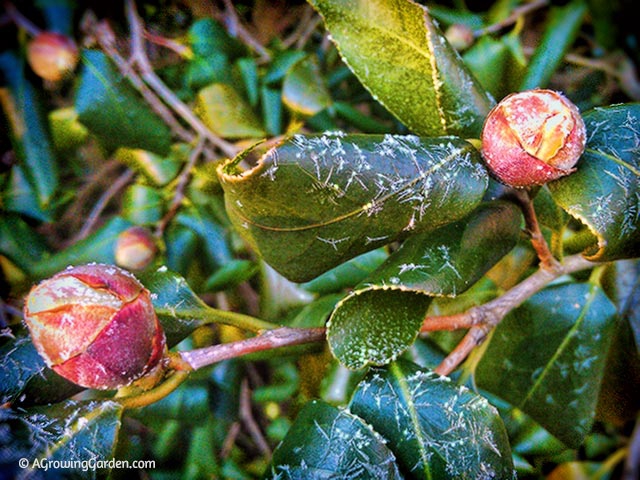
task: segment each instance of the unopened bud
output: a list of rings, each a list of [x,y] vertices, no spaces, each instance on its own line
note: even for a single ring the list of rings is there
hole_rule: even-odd
[[[125,269],[136,270],[141,270],[147,267],[153,260],[157,252],[157,247],[152,233],[144,227],[135,226],[127,229],[118,236],[115,248],[115,259],[117,264]]]
[[[79,56],[78,49],[74,41],[70,38],[64,35],[54,32],[42,32],[35,37],[29,44],[27,48],[27,60],[32,69],[37,75],[46,80],[55,81],[59,81],[71,73],[75,68],[78,62]]]
[[[558,92],[542,89],[537,89],[508,95],[490,111],[484,125],[482,135],[482,155],[491,172],[502,182],[513,187],[526,187],[545,184],[575,171],[575,165],[584,151],[586,140],[585,124],[576,106]]]
[[[475,39],[473,30],[469,27],[463,24],[456,23],[449,26],[445,32],[445,37],[452,47],[459,51],[463,51],[467,49],[473,44]]]
[[[32,288],[25,302],[24,317],[35,347],[48,366],[63,377],[85,387],[97,389],[116,389],[130,384],[144,376],[156,373],[163,368],[166,341],[152,304],[149,291],[130,273],[112,265],[91,264],[70,268],[53,276]]]

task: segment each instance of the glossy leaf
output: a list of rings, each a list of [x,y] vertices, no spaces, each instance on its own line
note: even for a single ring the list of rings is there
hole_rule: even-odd
[[[348,412],[319,401],[312,401],[303,408],[285,438],[274,452],[271,466],[264,477],[269,479],[294,478],[333,479],[331,478],[368,479],[377,478],[390,480],[402,478],[397,468],[394,456],[385,444],[384,440],[369,427],[364,421]]]
[[[194,109],[196,113],[213,132],[223,137],[230,138],[259,138],[264,137],[266,133],[259,120],[251,108],[233,86],[221,83],[217,83],[208,86],[199,91]]]
[[[484,118],[494,102],[468,71],[459,56],[450,46],[430,15],[427,8],[410,0],[373,1],[363,2],[348,0],[309,0],[323,17],[325,24],[345,61],[362,83],[380,103],[416,134],[430,136],[453,134],[466,138],[479,136]]]
[[[35,203],[43,208],[49,207],[53,200],[58,186],[58,168],[53,151],[44,101],[36,87],[27,79],[24,73],[24,62],[17,57],[13,52],[6,51],[0,55],[0,71],[8,88],[0,88],[0,104],[7,119],[14,151],[22,166],[22,173],[33,190]]]
[[[369,364],[382,365],[394,359],[414,342],[423,321],[432,296],[455,296],[470,287],[498,261],[515,246],[520,232],[520,215],[517,207],[507,202],[494,202],[483,206],[462,221],[447,225],[429,233],[419,234],[411,237],[375,271],[338,304],[328,323],[327,338],[333,354],[349,368],[357,369]]]
[[[30,337],[21,335],[6,342],[0,349],[0,403],[14,403],[22,405],[35,405],[54,402],[63,400],[80,391],[83,388],[70,382],[57,374],[47,367],[42,358],[35,349]]]
[[[150,151],[162,155],[168,155],[172,136],[169,128],[147,105],[128,81],[118,71],[105,54],[95,50],[85,50],[82,55],[82,67],[79,77],[79,82],[75,94],[75,107],[80,121],[91,133],[97,137],[106,148],[115,150],[119,147],[137,148]]]
[[[140,280],[152,294],[151,298],[158,318],[161,323],[166,336],[168,345],[173,346],[188,336],[193,330],[209,322],[208,313],[210,309],[191,289],[183,277],[162,267],[155,271],[143,273],[139,275]]]
[[[377,288],[357,290],[337,304],[327,326],[327,339],[333,355],[342,363],[350,369],[359,369],[369,364],[383,365],[395,359],[413,344],[419,331],[431,300],[429,296],[396,288],[381,287]]]
[[[97,460],[109,460],[113,457],[120,427],[123,409],[118,402],[108,401],[67,401],[49,406],[32,408],[16,415],[28,427],[32,436],[33,447],[28,458],[32,460],[31,467],[37,462],[44,466],[49,462],[77,462],[75,466],[57,471],[64,472],[66,477],[72,474],[83,476],[82,465]],[[39,468],[26,469],[22,474],[29,477],[47,469]],[[93,472],[97,478],[106,477],[110,470],[108,467]]]
[[[373,369],[359,385],[353,396],[349,408],[351,412],[362,418],[384,437],[389,447],[397,457],[400,470],[406,479],[440,479],[515,478],[510,449],[505,428],[496,409],[484,398],[461,386],[457,386],[449,379],[421,369],[413,363],[403,361],[394,363],[383,369]]]
[[[584,115],[588,136],[586,150],[577,165],[577,171],[573,174],[549,184],[550,191],[558,204],[574,217],[580,219],[598,238],[598,243],[584,253],[593,261],[607,261],[640,256],[640,155],[637,125],[640,121],[640,104],[627,104],[593,109]]]
[[[570,283],[550,287],[535,295],[518,309],[510,313],[496,329],[477,368],[476,379],[478,386],[496,394],[521,409],[568,446],[574,448],[581,444],[592,425],[596,403],[609,347],[615,326],[615,308],[599,287],[589,284]]]
[[[422,138],[411,136],[348,135],[329,133],[322,135],[296,135],[270,150],[253,169],[243,172],[238,165],[248,151],[219,168],[219,177],[224,190],[227,211],[237,230],[271,266],[293,281],[307,281],[353,257],[413,233],[428,231],[461,218],[475,208],[481,199],[488,184],[488,178],[476,149],[466,142],[451,137],[437,138]]]
[[[385,261],[388,255],[384,248],[380,248],[360,255],[330,270],[310,281],[303,284],[302,287],[311,292],[318,293],[324,293],[337,292],[349,287],[352,287],[364,280],[368,276]]]
[[[143,175],[154,184],[160,186],[165,185],[175,178],[186,158],[188,153],[186,145],[179,145],[171,150],[170,156],[161,156],[148,151],[137,149],[120,148],[115,153],[115,158]]]
[[[284,80],[282,90],[282,97],[283,101],[292,111],[305,116],[310,116],[315,114],[328,107],[331,103],[331,97],[322,77],[317,59],[313,55],[300,61],[291,67]]]

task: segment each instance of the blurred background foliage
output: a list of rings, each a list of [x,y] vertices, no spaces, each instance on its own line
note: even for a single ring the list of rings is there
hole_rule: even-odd
[[[19,334],[21,301],[31,284],[72,264],[91,262],[115,263],[118,238],[132,226],[143,227],[151,234],[153,258],[142,270],[164,265],[183,276],[196,294],[210,304],[293,326],[321,326],[345,288],[355,285],[386,258],[385,250],[374,251],[305,285],[290,283],[257,259],[230,226],[214,168],[223,160],[258,142],[270,143],[294,132],[408,133],[408,129],[378,104],[344,64],[313,9],[306,2],[290,0],[221,1],[191,0],[137,1],[137,19],[127,15],[124,2],[38,0],[17,2],[0,15],[0,211],[0,326],[6,339]],[[124,416],[117,453],[119,457],[156,459],[156,470],[135,473],[141,478],[259,478],[302,405],[317,396],[334,405],[345,405],[361,374],[338,365],[325,350],[299,355],[255,355],[247,360],[230,360],[200,371],[174,394],[155,404]],[[451,1],[424,2],[474,74],[497,100],[510,92],[538,85],[564,91],[584,110],[598,106],[639,100],[640,39],[633,0],[548,1]],[[612,402],[603,396],[594,429],[580,448],[567,448],[523,413],[493,398],[504,418],[520,478],[617,478],[638,411],[638,371],[613,372],[632,383]],[[31,34],[25,23],[40,29],[57,31],[75,39],[81,51],[77,68],[60,81],[42,80],[27,65],[25,50]],[[619,296],[629,302],[624,310],[637,331],[621,335],[614,353],[620,369],[638,368],[637,357],[638,293]],[[241,332],[226,326],[203,326],[178,347],[184,349],[241,339]],[[418,340],[408,355],[423,366],[434,367],[455,338],[447,333],[434,342]],[[637,290],[638,266],[634,260],[619,264],[632,291]],[[446,300],[431,308],[446,311]],[[531,253],[520,249],[514,256]]]

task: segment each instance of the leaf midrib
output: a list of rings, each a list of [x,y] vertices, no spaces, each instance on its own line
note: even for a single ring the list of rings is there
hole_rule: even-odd
[[[300,232],[328,226],[362,214],[372,202],[368,202],[353,211],[347,212],[334,218],[324,221],[296,227],[279,227],[260,224],[240,213],[239,209],[231,201],[227,208],[232,211],[235,216],[242,221],[257,228],[268,231],[283,232]],[[438,163],[434,165],[420,175],[408,181],[402,188],[381,197],[374,202],[383,204],[390,199],[406,190],[448,164],[468,148],[464,146],[455,150],[445,157]],[[245,181],[250,177],[242,177]]]

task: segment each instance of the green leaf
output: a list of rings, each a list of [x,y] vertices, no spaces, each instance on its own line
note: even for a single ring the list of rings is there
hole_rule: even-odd
[[[221,323],[255,331],[267,328],[273,328],[273,325],[245,315],[215,309],[209,306],[194,293],[184,278],[163,266],[154,271],[146,271],[138,275],[139,279],[151,293],[152,302],[156,313],[166,335],[168,347],[172,347],[185,338],[200,326],[212,323]]]
[[[237,165],[250,151],[223,165],[218,170],[230,219],[243,237],[271,266],[293,281],[307,281],[353,257],[414,233],[431,230],[459,219],[474,209],[481,199],[489,181],[477,150],[468,143],[452,137],[436,138],[422,138],[411,136],[349,135],[328,133],[321,135],[296,135],[270,150],[252,170],[242,172]]]
[[[23,335],[9,341],[0,347],[0,403],[16,403],[22,406],[35,405],[54,402],[63,400],[82,390],[82,388],[68,381],[48,368],[36,350],[29,336]]]
[[[309,56],[294,64],[287,73],[284,80],[282,90],[282,99],[286,106],[294,112],[304,116],[311,116],[317,113],[331,105],[332,101],[331,97],[320,71],[320,66],[315,56]]]
[[[15,215],[4,214],[0,219],[0,254],[5,256],[9,259],[22,270],[27,272],[31,271],[47,252],[46,244],[43,238],[39,235],[21,218]]]
[[[508,252],[515,246],[519,235],[521,218],[518,208],[513,204],[499,201],[483,205],[467,218],[429,233],[412,236],[375,271],[338,304],[328,323],[327,339],[334,356],[349,368],[358,369],[368,364],[383,365],[394,359],[414,342],[422,324],[432,296],[455,296],[471,286]]]
[[[416,294],[401,289],[381,287],[357,290],[337,304],[327,326],[327,339],[333,355],[342,363],[350,369],[359,369],[369,364],[383,365],[395,359],[415,341],[432,297],[422,294]]]
[[[160,186],[165,185],[175,178],[186,158],[188,145],[175,145],[169,156],[161,156],[145,150],[137,149],[121,148],[116,151],[114,156],[120,161],[131,168],[142,174],[155,185]]]
[[[166,206],[166,202],[161,190],[145,183],[139,182],[130,185],[123,194],[121,213],[126,220],[137,225],[146,225],[150,226],[161,220]]]
[[[274,452],[271,465],[264,479],[295,478],[330,479],[334,478],[365,479],[401,479],[393,456],[380,436],[358,417],[348,412],[319,401],[312,401],[303,408],[285,438]]]
[[[588,259],[596,261],[608,261],[625,258],[634,258],[640,256],[640,150],[638,146],[637,125],[640,121],[640,103],[592,109],[584,115],[588,138],[585,152],[578,163],[576,172],[548,185],[556,202],[572,216],[582,221],[598,237],[598,243],[584,252]]]
[[[65,269],[70,265],[77,265],[95,262],[100,263],[115,264],[115,245],[119,234],[129,227],[131,223],[119,217],[114,217],[108,221],[97,230],[90,235],[72,245],[49,256],[43,258],[33,266],[29,272],[33,278],[45,278]]]
[[[196,113],[209,128],[216,134],[226,138],[260,138],[265,136],[266,132],[254,112],[237,90],[232,85],[217,83],[201,89],[198,93],[194,109]]]
[[[394,363],[384,369],[373,369],[360,384],[353,396],[349,408],[352,413],[362,418],[384,437],[388,446],[397,457],[400,470],[406,479],[440,479],[515,478],[510,449],[505,428],[496,409],[483,398],[464,387],[455,385],[449,379],[421,369],[415,364],[403,361]]]
[[[332,269],[310,281],[303,284],[302,287],[310,292],[319,293],[324,293],[337,292],[349,287],[352,287],[359,283],[368,276],[385,261],[388,255],[384,248],[380,248],[360,255]]]
[[[453,134],[467,138],[479,136],[485,116],[494,102],[468,71],[459,56],[450,46],[430,15],[427,8],[410,0],[377,0],[365,2],[354,2],[350,0],[308,0],[322,16],[325,24],[345,61],[362,83],[380,103],[416,134],[430,136]]]
[[[543,37],[538,43],[521,84],[519,90],[524,90],[546,87],[567,52],[578,36],[585,15],[587,11],[587,3],[583,0],[575,0],[562,7],[556,7],[551,9]]]
[[[78,115],[73,107],[63,107],[55,110],[49,113],[49,120],[51,132],[52,142],[55,148],[62,152],[70,152],[80,147],[85,141],[88,135],[88,131],[78,120]]]
[[[519,208],[510,202],[499,201],[482,204],[473,212],[462,220],[442,227],[432,232],[415,235],[407,239],[364,283],[368,286],[381,286],[397,287],[425,293],[434,296],[455,296],[465,291],[472,285],[516,245],[519,237],[522,219]]]
[[[82,465],[97,460],[109,460],[113,458],[120,428],[123,409],[119,403],[111,401],[68,401],[44,407],[36,407],[16,415],[30,430],[33,447],[28,457],[31,461],[31,467],[21,473],[28,477],[46,469],[37,467],[52,462],[77,462],[75,466],[57,472],[65,471],[66,475],[74,474],[86,478],[87,472],[82,472]],[[106,467],[91,472],[95,478],[105,478],[111,469]]]
[[[615,327],[615,308],[600,288],[594,285],[569,283],[550,287],[535,295],[518,309],[510,313],[495,330],[477,368],[476,379],[478,386],[500,396],[525,412],[551,433],[571,448],[579,446],[592,426],[595,408],[609,346]]]
[[[22,167],[22,173],[35,193],[34,203],[43,209],[51,205],[58,186],[58,168],[53,151],[44,101],[35,86],[28,81],[24,74],[24,62],[12,52],[5,52],[0,55],[0,71],[8,88],[0,90],[0,105],[4,111],[10,128],[10,135],[14,151]]]
[[[191,289],[184,278],[162,266],[155,271],[145,272],[139,275],[140,280],[150,292],[155,311],[166,335],[168,345],[173,346],[185,338],[198,327],[207,324],[207,314],[210,309]]]
[[[113,64],[105,54],[94,50],[85,50],[82,55],[82,67],[79,77],[79,82],[75,94],[75,106],[80,122],[109,149],[114,150],[120,147],[138,148],[162,155],[168,155],[172,136],[169,128],[150,108],[142,99],[127,79],[123,78]]]

